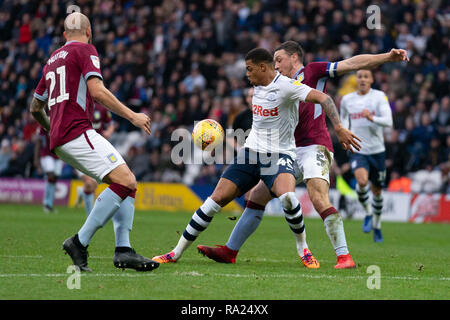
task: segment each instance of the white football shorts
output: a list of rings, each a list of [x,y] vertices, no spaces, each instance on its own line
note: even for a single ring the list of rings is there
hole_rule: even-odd
[[[53,173],[57,176],[60,176],[62,172],[63,166],[64,164],[62,160],[53,158],[52,156],[45,156],[40,159],[40,163],[43,171],[45,172],[43,173]]]
[[[319,145],[311,145],[304,147],[297,147],[296,150],[297,159],[296,162],[298,166],[300,172],[297,178],[297,184],[298,184],[312,178],[320,178],[325,180],[330,184],[329,177],[329,173],[331,165],[333,161],[334,156],[332,152],[328,150],[325,146]]]
[[[109,141],[92,129],[82,134],[75,139],[55,148],[54,151],[57,156],[76,169],[93,178],[99,183],[101,183],[104,177],[118,166],[125,163],[124,159]]]

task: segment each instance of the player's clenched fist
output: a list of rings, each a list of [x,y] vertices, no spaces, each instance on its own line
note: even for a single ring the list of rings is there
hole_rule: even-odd
[[[390,61],[393,62],[405,61],[409,61],[409,59],[407,55],[407,51],[402,49],[391,49],[390,54],[389,52]]]

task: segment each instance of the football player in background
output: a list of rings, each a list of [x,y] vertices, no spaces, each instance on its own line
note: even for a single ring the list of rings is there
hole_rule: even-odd
[[[356,72],[357,91],[347,94],[342,98],[340,110],[341,114],[341,120],[346,128],[350,128],[362,138],[362,145],[361,149],[350,156],[350,165],[356,179],[357,183],[356,189],[359,201],[365,209],[366,215],[364,219],[362,228],[364,232],[369,233],[373,228],[373,240],[378,243],[383,241],[381,230],[381,217],[383,206],[383,201],[382,188],[385,187],[386,170],[385,159],[385,150],[383,128],[389,127],[393,126],[392,112],[386,94],[382,91],[371,88],[373,81],[372,73],[370,70],[362,69]],[[371,205],[369,205],[369,191],[371,188],[372,194]]]
[[[49,149],[50,140],[48,132],[41,127],[37,130],[37,136],[34,153],[34,166],[43,173],[45,177],[45,188],[43,202],[43,208],[45,212],[50,213],[57,212],[54,208],[54,200],[56,188],[56,184],[59,176],[61,175],[64,163],[53,153]]]

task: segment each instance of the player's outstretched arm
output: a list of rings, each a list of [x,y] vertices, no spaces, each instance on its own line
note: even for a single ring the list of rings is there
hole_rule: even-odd
[[[306,98],[306,102],[319,103],[322,107],[325,113],[330,120],[335,130],[339,140],[344,150],[349,150],[353,153],[353,148],[359,151],[361,149],[361,145],[358,143],[362,140],[355,135],[350,131],[344,127],[340,120],[340,117],[335,104],[331,98],[331,97],[324,93],[315,89],[312,89]]]
[[[50,121],[44,109],[46,104],[46,102],[40,100],[33,97],[32,100],[30,107],[30,111],[35,120],[48,132],[50,131]]]
[[[87,80],[87,85],[91,96],[94,100],[103,105],[111,111],[116,114],[126,119],[136,126],[144,130],[147,134],[151,134],[150,127],[150,118],[146,114],[142,113],[137,113],[133,111],[120,102],[104,85],[102,80],[97,77],[92,77]]]
[[[391,51],[387,53],[379,54],[363,54],[352,57],[348,59],[344,60],[338,62],[336,71],[339,76],[349,72],[356,71],[360,69],[372,69],[378,67],[378,66],[388,62],[394,62],[409,61],[406,50],[400,49],[391,49]]]

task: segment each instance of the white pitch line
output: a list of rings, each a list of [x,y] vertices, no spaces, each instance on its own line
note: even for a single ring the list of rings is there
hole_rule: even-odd
[[[212,276],[236,278],[293,278],[328,279],[349,279],[364,280],[368,278],[364,276],[355,276],[347,275],[349,276],[337,275],[323,275],[319,274],[315,275],[311,274],[233,274],[211,273],[202,274],[195,271],[187,272],[164,273],[158,274],[156,270],[156,273],[138,273],[134,274],[126,273],[82,273],[81,276],[94,277],[129,277],[131,278],[153,276],[174,276],[178,277],[182,276],[189,277],[195,277]],[[416,281],[421,280],[430,281],[450,281],[450,277],[425,277],[393,276],[381,276],[381,279],[388,280],[397,280]],[[31,277],[67,277],[71,273],[45,273],[41,274],[35,273],[23,273],[21,274],[0,274],[0,278]]]
[[[43,257],[44,256],[38,255],[18,255],[20,256],[14,255],[0,255],[0,258],[18,258],[35,259],[42,259]]]

